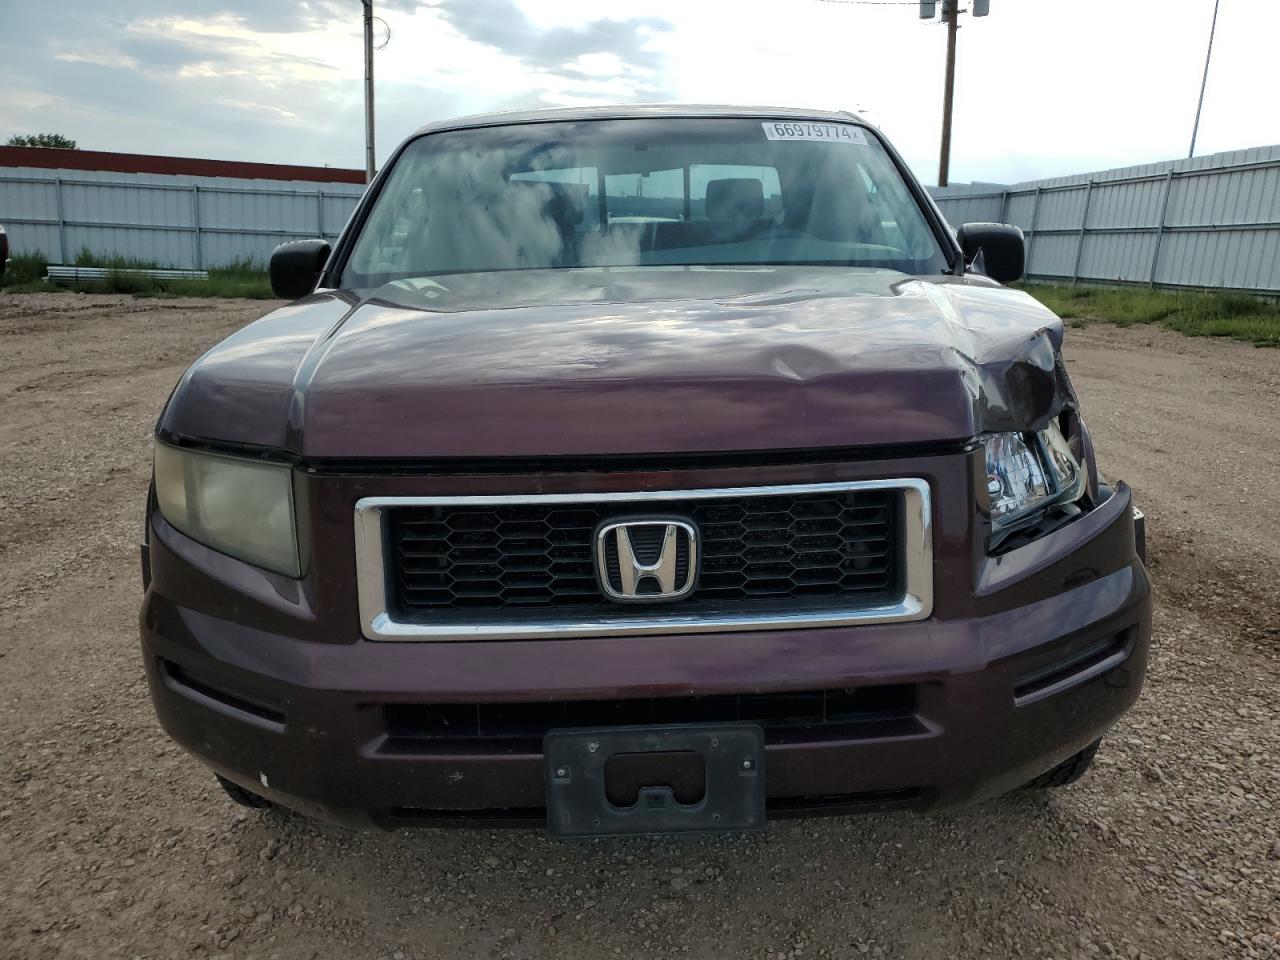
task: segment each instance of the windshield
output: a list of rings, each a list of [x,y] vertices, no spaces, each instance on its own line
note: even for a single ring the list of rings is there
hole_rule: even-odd
[[[452,131],[424,136],[410,143],[396,162],[352,250],[341,279],[344,287],[369,288],[397,279],[478,271],[689,265],[833,265],[887,269],[912,274],[936,273],[947,267],[939,245],[904,180],[876,136],[856,124],[713,118],[709,119],[639,119],[527,124]]]

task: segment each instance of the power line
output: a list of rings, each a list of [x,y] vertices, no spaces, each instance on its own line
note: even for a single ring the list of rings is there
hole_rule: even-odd
[[[1219,0],[1215,0],[1214,10],[1209,38],[1204,70],[1188,156],[1189,159],[1194,156],[1195,147],[1209,70],[1218,15],[1219,5]]]

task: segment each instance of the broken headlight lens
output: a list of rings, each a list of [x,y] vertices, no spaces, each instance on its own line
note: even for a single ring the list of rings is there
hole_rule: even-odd
[[[1005,433],[984,436],[987,484],[992,524],[998,528],[1007,528],[1038,514],[1053,503],[1075,501],[1084,490],[1084,471],[1075,458],[1059,427],[1055,423],[1037,434]]]
[[[156,496],[160,512],[173,527],[204,545],[247,562],[292,577],[299,577],[300,568],[294,517],[291,468],[283,465],[182,449],[156,443],[154,464]]]

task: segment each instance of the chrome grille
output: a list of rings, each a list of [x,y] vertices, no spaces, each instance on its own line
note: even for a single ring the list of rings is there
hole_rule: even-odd
[[[356,504],[356,558],[361,622],[365,637],[382,640],[432,640],[533,639],[780,629],[920,620],[932,611],[932,538],[930,489],[926,481],[910,478],[714,489],[512,495],[372,496]],[[701,580],[692,594],[679,600],[616,603],[605,599],[598,583],[592,540],[601,523],[614,518],[649,519],[685,518],[699,529]],[[605,554],[606,568],[618,560]]]
[[[878,604],[901,593],[901,492],[893,490],[854,490],[829,493],[664,501],[662,515],[689,517],[700,533],[701,578],[689,597],[663,606],[692,612],[726,603],[755,605],[834,598],[852,604]],[[525,504],[409,506],[388,511],[393,610],[406,617],[423,611],[513,611],[548,608],[596,613],[616,610],[597,585],[593,552],[594,531],[603,523],[638,514],[646,505],[626,503],[568,504]]]

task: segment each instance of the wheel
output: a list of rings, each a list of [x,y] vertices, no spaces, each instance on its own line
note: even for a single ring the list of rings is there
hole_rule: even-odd
[[[238,804],[249,808],[262,809],[268,808],[273,805],[270,800],[248,790],[216,773],[215,778],[230,798]]]
[[[1023,789],[1035,790],[1062,787],[1069,785],[1080,779],[1089,768],[1101,744],[1101,739],[1095,741],[1076,754],[1024,785]]]

